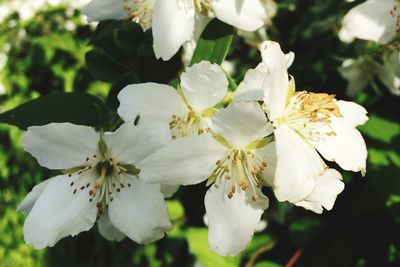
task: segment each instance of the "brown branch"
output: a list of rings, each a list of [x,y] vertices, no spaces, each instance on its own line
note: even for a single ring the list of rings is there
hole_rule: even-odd
[[[286,264],[285,267],[294,267],[295,263],[297,262],[301,255],[303,251],[303,249],[301,248],[297,250],[289,260]]]

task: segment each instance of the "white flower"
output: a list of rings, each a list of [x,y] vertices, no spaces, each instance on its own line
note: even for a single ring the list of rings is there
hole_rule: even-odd
[[[347,42],[351,42],[356,38],[378,42],[382,44],[387,44],[396,36],[400,29],[399,19],[400,17],[400,3],[396,0],[369,0],[359,5],[358,5],[349,11],[344,18],[342,23],[342,27],[339,33],[340,40]]]
[[[266,15],[265,14],[266,19],[261,27],[255,30],[248,31],[237,29],[237,33],[240,37],[244,38],[245,42],[251,45],[257,45],[263,41],[268,40],[266,30],[271,25],[272,19],[276,14],[277,8],[277,4],[272,0],[262,0],[261,3],[265,11]],[[183,62],[186,67],[190,62],[195,50],[198,41],[203,31],[211,19],[210,17],[202,16],[198,16],[195,26],[195,30],[193,36],[191,40],[183,44]]]
[[[343,78],[345,78],[348,82],[347,90],[347,94],[353,96],[361,91],[370,83],[374,88],[377,88],[374,80],[381,66],[377,63],[371,58],[367,57],[360,57],[356,59],[347,59],[343,62],[341,67],[339,68],[339,72]]]
[[[378,68],[378,77],[381,81],[389,90],[393,95],[400,96],[400,52],[396,51],[386,50],[383,55],[383,65]]]
[[[209,21],[214,16],[224,22],[246,31],[254,31],[261,27],[268,18],[268,14],[263,5],[263,0],[238,0],[234,1],[230,0],[93,0],[84,8],[84,12],[90,20],[123,19],[130,18],[140,24],[145,31],[152,26],[154,42],[153,46],[157,58],[168,60],[176,53],[182,45],[196,39],[196,32],[201,32],[204,25],[204,17]]]
[[[147,182],[161,182],[167,184],[181,184],[185,185],[196,184],[208,179],[208,184],[213,184],[208,190],[205,197],[205,204],[209,227],[209,244],[213,251],[221,255],[235,255],[242,251],[250,241],[263,212],[268,206],[268,200],[261,190],[262,185],[267,176],[271,176],[275,171],[270,166],[275,166],[275,149],[274,142],[268,143],[270,134],[273,130],[260,106],[257,102],[235,102],[212,117],[212,134],[184,137],[176,140],[167,145],[145,159],[139,166],[141,170],[141,177]]]
[[[365,142],[355,126],[365,123],[368,119],[364,108],[352,102],[338,101],[331,95],[319,93],[295,92],[294,79],[289,82],[285,57],[278,44],[273,42],[265,42],[262,53],[263,60],[268,72],[264,82],[265,95],[264,101],[269,119],[273,122],[276,142],[277,162],[275,177],[269,182],[273,185],[275,194],[280,201],[286,200],[313,210],[318,213],[322,212],[322,206],[329,210],[333,205],[337,195],[342,191],[344,186],[342,182],[340,173],[327,168],[317,151],[327,160],[334,161],[345,170],[358,171],[365,173],[367,152]]]
[[[95,223],[96,217],[100,216],[98,221],[100,233],[109,240],[119,240],[126,236],[139,243],[147,243],[160,239],[171,227],[167,210],[159,184],[146,184],[138,179],[137,175],[139,171],[136,167],[145,157],[170,141],[170,133],[167,125],[162,123],[149,123],[142,119],[137,127],[132,123],[126,123],[113,133],[99,134],[91,127],[75,125],[68,123],[54,123],[43,126],[29,127],[23,138],[24,149],[35,157],[41,165],[50,169],[64,170],[64,174],[53,177],[35,186],[22,202],[18,209],[28,214],[24,227],[25,241],[38,249],[53,245],[61,239],[70,235],[74,236],[83,231],[89,230]]]
[[[161,84],[151,83],[134,84],[126,86],[118,95],[120,103],[118,110],[119,115],[126,121],[133,121],[138,115],[142,115],[169,123],[171,130],[173,139],[184,136],[196,135],[209,131],[210,117],[213,107],[224,99],[228,91],[228,82],[224,72],[218,65],[204,61],[190,67],[181,76],[180,88],[177,90],[171,86]]]

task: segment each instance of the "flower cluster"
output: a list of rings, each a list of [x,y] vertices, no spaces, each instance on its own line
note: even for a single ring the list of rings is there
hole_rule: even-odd
[[[393,95],[400,95],[400,43],[399,39],[400,25],[400,2],[397,0],[369,0],[356,6],[347,13],[343,20],[339,35],[340,39],[345,42],[352,42],[356,38],[375,42],[382,46],[382,52],[380,58],[376,59],[370,55],[360,55],[360,57],[355,59],[347,59],[340,70],[343,77],[349,80],[349,85],[348,90],[350,94],[354,94],[360,91],[370,82],[376,90],[378,87],[375,82],[376,77]]]
[[[275,3],[271,0],[231,1],[233,0],[115,0],[92,0],[83,10],[90,21],[98,21],[110,19],[130,19],[140,24],[144,31],[152,28],[154,41],[153,46],[156,57],[165,60],[169,59],[178,52],[179,48],[184,44],[188,54],[192,53],[197,41],[205,27],[210,22],[212,18],[216,18],[243,31],[252,32],[264,26],[275,13]]]
[[[209,245],[219,255],[235,255],[244,250],[251,239],[257,225],[269,202],[265,190],[270,187],[279,201],[286,201],[317,213],[332,209],[337,196],[344,188],[341,173],[327,165],[326,161],[335,162],[343,169],[365,174],[367,152],[364,140],[356,127],[365,123],[368,119],[364,108],[352,102],[336,100],[334,95],[295,90],[295,79],[288,75],[288,68],[293,62],[293,52],[285,55],[277,43],[268,40],[260,46],[262,61],[255,69],[249,69],[242,82],[233,93],[228,88],[228,80],[220,66],[204,61],[188,68],[182,75],[177,89],[164,84],[146,83],[129,85],[120,92],[118,113],[125,122],[114,132],[96,132],[93,128],[65,123],[57,123],[29,128],[23,139],[24,149],[34,156],[42,166],[52,169],[63,170],[63,174],[50,179],[36,186],[27,196],[18,209],[28,213],[24,228],[26,241],[39,248],[53,245],[62,238],[89,230],[97,220],[100,232],[106,239],[119,240],[126,236],[139,243],[147,243],[162,238],[171,227],[164,200],[182,185],[193,185],[205,181],[209,187],[204,200],[209,228]],[[199,8],[202,14],[211,10],[220,19],[224,18],[218,7],[228,1],[215,1],[195,1],[193,6],[178,0],[177,10]],[[125,2],[125,8],[148,8],[155,5],[151,24],[154,31],[158,5],[165,5],[162,0]],[[150,18],[138,18],[144,28]],[[138,6],[147,3],[149,7]]]

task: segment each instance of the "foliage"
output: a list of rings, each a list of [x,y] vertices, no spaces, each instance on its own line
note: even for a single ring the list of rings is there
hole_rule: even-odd
[[[106,242],[95,230],[62,240],[53,248],[37,252],[23,241],[23,215],[14,211],[24,195],[37,183],[53,175],[50,171],[40,168],[33,158],[24,153],[20,145],[21,128],[53,121],[68,121],[112,130],[119,121],[115,113],[118,106],[117,94],[127,84],[150,81],[168,83],[177,78],[182,69],[179,53],[167,62],[155,59],[150,32],[143,32],[139,26],[130,21],[107,21],[99,23],[95,30],[81,21],[79,11],[68,15],[62,6],[41,11],[34,19],[23,21],[13,14],[0,23],[0,49],[7,53],[8,59],[0,77],[6,88],[6,94],[2,96],[0,122],[16,126],[0,125],[0,233],[0,267],[21,266],[192,266],[244,266],[253,260],[256,267],[272,267],[283,266],[297,254],[296,266],[319,267],[340,266],[399,266],[400,262],[400,209],[400,130],[397,108],[399,99],[384,92],[378,96],[371,86],[351,99],[364,105],[369,112],[370,121],[360,129],[369,147],[367,174],[363,179],[359,174],[345,174],[346,189],[338,198],[334,209],[319,216],[285,203],[272,202],[265,215],[268,227],[256,235],[248,249],[237,257],[218,257],[207,246],[207,231],[203,221],[204,210],[203,199],[206,189],[204,184],[182,188],[168,204],[175,227],[166,238],[148,246],[140,246],[128,240],[117,243]],[[278,14],[268,32],[271,38],[280,42],[284,51],[294,51],[296,55],[295,63],[289,71],[295,76],[298,88],[333,93],[343,99],[349,99],[345,93],[346,83],[337,71],[341,64],[340,59],[354,54],[354,50],[340,42],[337,36],[341,18],[354,2],[315,0],[309,1],[285,0],[279,2]],[[240,83],[246,69],[257,66],[260,58],[256,49],[252,49],[226,25],[213,21],[202,35],[191,63],[206,59],[221,64],[225,58],[235,66],[231,83]],[[65,28],[66,22],[74,22],[76,26],[72,31]]]

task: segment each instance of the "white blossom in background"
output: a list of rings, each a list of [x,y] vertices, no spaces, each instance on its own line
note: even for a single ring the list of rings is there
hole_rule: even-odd
[[[393,95],[400,95],[400,74],[397,67],[400,66],[400,59],[398,55],[400,50],[400,43],[395,39],[399,36],[400,28],[400,2],[396,0],[369,0],[352,8],[344,17],[339,34],[340,39],[345,42],[352,42],[355,38],[376,42],[384,46],[384,52],[382,58],[383,64],[380,62],[373,62],[368,58],[351,59],[344,63],[340,71],[343,77],[349,81],[349,94],[351,94],[359,89],[364,87],[370,82],[374,89],[379,90],[373,80],[378,78],[389,90]],[[362,81],[361,73],[367,74]],[[357,66],[362,69],[358,71],[355,69]],[[364,68],[370,67],[369,71]]]
[[[378,77],[383,84],[388,88],[390,92],[394,95],[400,96],[400,50],[386,50],[383,55],[383,65],[379,67],[378,72]]]
[[[148,243],[162,238],[165,232],[171,229],[169,217],[163,195],[158,184],[146,184],[139,179],[137,175],[139,171],[136,166],[146,157],[170,141],[170,132],[167,124],[159,123],[150,123],[142,118],[137,126],[132,123],[125,123],[113,133],[98,134],[92,127],[82,126],[66,123],[53,123],[42,126],[29,127],[23,138],[23,146],[25,150],[34,156],[43,167],[58,170],[64,170],[63,174],[49,179],[35,186],[25,198],[17,209],[28,214],[24,226],[24,237],[26,242],[39,249],[54,245],[61,239],[70,235],[74,236],[93,227],[97,217],[100,234],[110,240],[120,240],[126,236],[138,243]]]
[[[165,184],[177,184],[188,185],[197,184],[207,180],[210,186],[205,197],[205,204],[209,227],[209,245],[214,252],[220,255],[235,255],[243,251],[251,239],[263,213],[268,206],[268,199],[261,190],[263,184],[274,173],[275,157],[275,146],[269,136],[273,130],[260,106],[257,102],[235,102],[212,116],[211,133],[195,136],[183,137],[172,142],[151,155],[139,164],[142,179],[148,182],[161,182]]]
[[[118,95],[120,103],[118,110],[119,115],[126,121],[133,121],[138,115],[142,115],[169,123],[173,138],[201,134],[209,130],[211,119],[211,115],[214,111],[214,106],[223,100],[226,96],[228,92],[228,81],[224,72],[219,65],[205,61],[194,65],[186,70],[181,76],[180,88],[177,90],[171,86],[161,84],[151,83],[134,84],[126,86]]]
[[[341,76],[348,81],[347,89],[347,93],[349,96],[353,96],[360,92],[370,84],[375,90],[379,91],[375,82],[378,71],[382,66],[376,62],[372,58],[364,57],[360,57],[356,59],[349,58],[345,60],[342,65],[339,69]]]
[[[342,27],[339,33],[340,40],[347,42],[351,42],[356,38],[378,42],[382,44],[387,44],[396,36],[400,29],[400,3],[396,0],[368,0],[350,10],[345,16],[342,23]]]
[[[144,31],[152,27],[154,41],[153,46],[156,57],[167,60],[177,53],[180,47],[188,42],[195,42],[209,21],[214,17],[241,30],[248,31],[254,31],[262,27],[267,20],[269,14],[264,5],[266,0],[172,0],[92,0],[83,10],[90,21],[97,21],[109,19],[131,19],[140,24]]]
[[[344,186],[340,173],[333,169],[328,168],[317,151],[328,161],[334,161],[343,169],[365,174],[367,152],[365,143],[356,126],[364,124],[368,119],[366,110],[356,103],[336,100],[334,95],[319,93],[310,93],[305,91],[295,92],[294,79],[289,80],[287,70],[287,62],[284,54],[277,43],[269,41],[263,44],[262,55],[267,72],[263,85],[265,92],[264,101],[267,114],[275,129],[274,133],[276,145],[277,162],[275,175],[269,183],[273,186],[276,197],[281,201],[288,201],[321,214],[324,208],[328,210],[332,208],[338,194],[343,190]]]
[[[89,2],[89,0],[36,0],[32,1],[26,0],[6,0],[1,3],[0,8],[0,22],[3,21],[5,17],[15,12],[17,12],[22,20],[27,20],[34,17],[36,13],[42,10],[46,7],[62,5],[66,5],[73,9],[79,9],[83,6]]]

